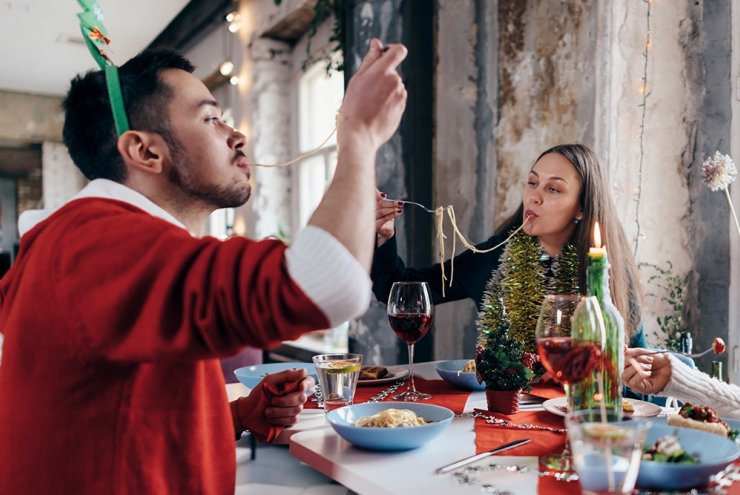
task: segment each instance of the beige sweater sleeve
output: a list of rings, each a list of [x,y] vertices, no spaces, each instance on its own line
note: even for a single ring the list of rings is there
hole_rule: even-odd
[[[698,370],[691,368],[674,356],[668,354],[672,368],[672,376],[665,388],[659,395],[664,396],[670,396],[684,402],[690,402],[697,405],[707,405],[715,409],[720,416],[740,419],[740,387],[717,380]]]

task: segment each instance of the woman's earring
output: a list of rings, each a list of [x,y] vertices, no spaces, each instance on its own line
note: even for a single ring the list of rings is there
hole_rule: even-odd
[[[575,219],[575,224],[579,224],[580,223],[580,219],[576,218]]]

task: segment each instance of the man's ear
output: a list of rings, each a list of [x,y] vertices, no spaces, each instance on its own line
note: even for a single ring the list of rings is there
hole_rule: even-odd
[[[117,141],[117,148],[123,159],[127,167],[149,173],[158,174],[162,173],[164,166],[164,162],[169,155],[169,149],[164,140],[159,134],[151,132],[129,130],[122,134]]]

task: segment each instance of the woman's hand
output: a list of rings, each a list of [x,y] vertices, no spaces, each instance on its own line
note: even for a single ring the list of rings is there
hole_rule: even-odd
[[[647,351],[638,347],[625,350],[625,368],[622,376],[624,384],[636,392],[646,394],[656,394],[661,392],[669,382],[672,374],[671,362],[666,354],[640,355]]]
[[[395,232],[394,225],[394,219],[403,212],[403,202],[396,202],[384,200],[388,196],[380,191],[376,191],[376,222],[377,244],[378,248],[393,236]]]

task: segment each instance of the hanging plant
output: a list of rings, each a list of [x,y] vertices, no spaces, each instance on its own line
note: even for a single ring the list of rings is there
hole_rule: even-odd
[[[345,0],[317,0],[314,9],[314,15],[307,32],[306,59],[301,66],[304,71],[313,64],[318,63],[322,61],[326,63],[326,71],[328,75],[335,71],[344,71],[345,37],[345,25],[344,20],[346,9]],[[333,15],[334,23],[329,41],[335,43],[334,48],[328,53],[322,50],[319,54],[312,54],[311,49],[311,41],[322,24]],[[274,0],[275,6],[280,6],[283,0]],[[339,53],[339,58],[333,56],[334,53]]]

